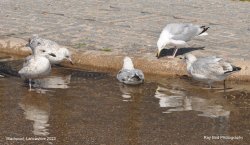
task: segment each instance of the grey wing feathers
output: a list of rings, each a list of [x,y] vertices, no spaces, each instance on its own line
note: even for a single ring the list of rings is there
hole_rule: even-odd
[[[216,63],[214,62],[219,62],[219,61],[224,59],[216,56],[206,56],[208,57],[199,58],[199,62],[213,62]]]
[[[126,84],[139,84],[143,82],[144,80],[144,76],[141,70],[136,69],[132,70],[123,69],[122,71],[121,69],[117,75],[117,79],[121,82],[125,83]]]
[[[172,39],[177,40],[189,41],[190,40],[195,36],[197,36],[201,33],[202,29],[201,30],[200,26],[191,24],[168,24],[166,28],[170,33],[171,34],[173,35]]]
[[[178,35],[183,33],[184,30],[187,25],[185,24],[178,24],[172,23],[174,24],[169,24],[165,27],[165,31],[166,29],[170,34],[174,35]]]
[[[222,75],[226,73],[224,72],[232,71],[233,69],[232,65],[230,63],[226,62],[221,58],[218,58],[214,56],[212,57],[207,57],[199,59],[195,62],[192,64],[194,73],[202,74],[207,76],[212,75]]]
[[[48,39],[40,38],[42,37],[37,37],[33,39],[37,39],[41,44],[41,46],[51,47],[56,46],[58,46],[58,44],[54,41]]]

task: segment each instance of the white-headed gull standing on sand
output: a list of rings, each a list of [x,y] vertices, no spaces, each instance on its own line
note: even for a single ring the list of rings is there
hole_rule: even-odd
[[[131,58],[127,57],[124,58],[123,68],[119,71],[117,75],[117,79],[121,82],[125,84],[129,84],[134,85],[139,84],[144,82],[144,75],[142,71],[138,69],[135,69],[132,61]]]
[[[70,61],[71,64],[73,64],[71,57],[71,53],[70,52],[67,48],[59,46],[56,42],[46,39],[42,38],[37,35],[34,35],[30,40],[29,38],[29,43],[26,45],[29,46],[32,50],[32,51],[36,49],[40,49],[49,51],[55,54],[56,56],[57,57],[49,56],[48,58],[51,64],[58,64],[62,62],[65,59],[69,61]]]
[[[190,75],[196,80],[201,81],[208,83],[209,87],[211,88],[212,83],[216,81],[224,81],[224,90],[225,88],[225,81],[226,77],[232,74],[241,70],[241,68],[233,65],[228,62],[224,61],[223,58],[221,58],[214,56],[205,57],[201,58],[197,58],[193,55],[189,53],[187,54],[185,54],[184,58],[186,62],[187,66],[187,70]]]
[[[168,24],[162,31],[159,38],[157,43],[158,51],[156,56],[157,56],[158,59],[162,50],[163,49],[164,49],[166,45],[170,46],[174,46],[175,49],[173,55],[168,58],[174,58],[179,48],[184,47],[188,47],[188,44],[186,43],[196,36],[209,35],[205,32],[207,31],[209,27],[191,24],[173,23],[172,24]]]
[[[43,77],[49,74],[51,70],[51,66],[49,60],[45,57],[51,56],[56,57],[55,54],[49,52],[45,50],[44,51],[43,53],[38,52],[35,50],[34,52],[33,50],[33,55],[26,57],[26,59],[23,65],[23,68],[18,72],[20,76],[24,79],[29,79],[29,87],[31,92],[31,79],[33,79]]]

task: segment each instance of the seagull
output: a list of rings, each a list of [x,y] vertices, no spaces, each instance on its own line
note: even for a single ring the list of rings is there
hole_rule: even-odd
[[[31,79],[37,78],[45,76],[49,74],[51,70],[51,66],[49,61],[47,57],[50,55],[51,56],[56,57],[56,55],[52,53],[47,52],[44,50],[45,52],[41,54],[42,53],[37,53],[40,51],[34,50],[33,53],[33,55],[26,57],[25,61],[23,65],[23,68],[18,72],[21,77],[21,78],[25,79],[29,79],[29,89],[31,92]]]
[[[189,46],[186,42],[190,41],[193,38],[197,36],[202,36],[207,35],[209,34],[205,32],[207,31],[209,27],[191,24],[175,23],[170,23],[172,24],[168,24],[162,31],[159,38],[157,43],[158,51],[156,57],[159,58],[161,53],[162,49],[164,49],[166,45],[170,46],[174,46],[175,49],[173,55],[171,56],[168,57],[170,58],[174,58],[177,52],[180,47],[187,47]]]
[[[144,82],[144,75],[142,71],[138,69],[135,69],[132,61],[130,57],[125,57],[123,61],[124,61],[123,68],[119,71],[117,75],[117,79],[121,82],[125,84],[129,84],[134,85],[139,84]]]
[[[71,54],[69,50],[67,48],[59,46],[56,42],[46,39],[42,38],[37,35],[33,35],[33,37],[31,38],[26,46],[29,46],[32,50],[32,51],[36,49],[41,50],[45,50],[50,51],[56,55],[56,57],[50,56],[48,56],[48,58],[51,64],[58,64],[64,60],[64,59],[68,60],[73,66],[72,58],[71,60]]]
[[[53,48],[52,51],[56,56],[57,57],[49,56],[48,60],[49,59],[51,64],[58,64],[64,60],[64,59],[68,60],[71,64],[72,66],[73,64],[73,62],[71,58],[71,54],[67,48],[63,47],[59,48]]]
[[[184,56],[187,66],[187,70],[190,75],[196,80],[206,82],[209,86],[211,90],[212,86],[212,83],[216,81],[224,81],[224,90],[225,88],[225,81],[226,77],[232,74],[241,70],[241,68],[233,65],[228,62],[227,62],[222,58],[221,58],[214,56],[205,57],[201,58],[197,58],[193,55],[190,53],[189,53]]]

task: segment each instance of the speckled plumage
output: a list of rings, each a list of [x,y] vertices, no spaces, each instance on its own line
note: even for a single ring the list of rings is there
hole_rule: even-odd
[[[28,45],[32,50],[32,51],[36,50],[41,53],[44,53],[45,51],[49,51],[55,54],[56,55],[55,57],[51,56],[48,56],[48,58],[51,64],[58,64],[62,62],[65,59],[71,62],[72,65],[71,54],[67,48],[63,47],[62,47],[55,42],[47,39],[42,38],[37,35],[34,35],[30,40]]]

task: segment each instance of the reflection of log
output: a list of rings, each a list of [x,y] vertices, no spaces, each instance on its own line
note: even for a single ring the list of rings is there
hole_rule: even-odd
[[[19,77],[18,71],[22,68],[23,62],[23,60],[14,60],[10,61],[6,61],[0,62],[0,72],[2,75],[9,76],[14,76]]]
[[[11,59],[11,57],[6,55],[2,55],[1,53],[0,60],[1,61],[3,61],[7,59]]]

